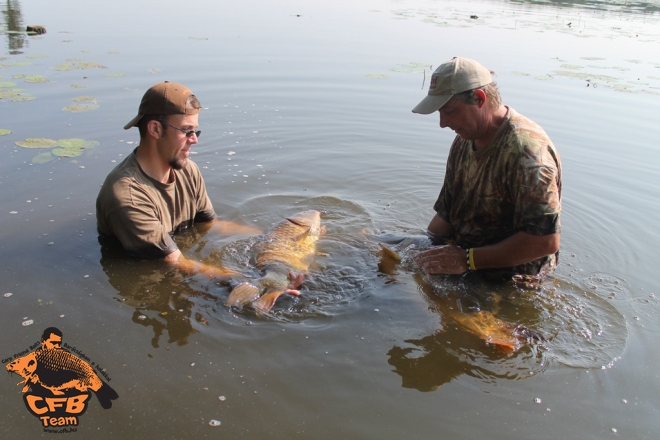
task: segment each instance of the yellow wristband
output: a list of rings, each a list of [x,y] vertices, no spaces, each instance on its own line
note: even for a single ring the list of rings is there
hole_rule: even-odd
[[[468,252],[469,257],[468,259],[469,263],[469,267],[471,271],[477,270],[474,261],[474,248],[470,248]]]

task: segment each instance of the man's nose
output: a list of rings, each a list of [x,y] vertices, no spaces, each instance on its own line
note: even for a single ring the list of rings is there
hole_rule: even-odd
[[[439,124],[441,128],[443,128],[447,127],[447,122],[445,117],[444,119],[442,113],[440,113],[439,111]]]

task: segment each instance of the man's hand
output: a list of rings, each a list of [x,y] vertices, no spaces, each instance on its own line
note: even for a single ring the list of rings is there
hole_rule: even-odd
[[[303,278],[303,274],[295,274],[294,272],[290,271],[288,275],[290,282],[285,291],[287,293],[296,296],[300,296],[300,292],[298,289],[302,284]]]
[[[443,246],[437,246],[418,254],[415,258],[415,262],[421,267],[423,271],[429,274],[461,274],[469,270],[468,269],[465,250],[453,245],[447,245]]]

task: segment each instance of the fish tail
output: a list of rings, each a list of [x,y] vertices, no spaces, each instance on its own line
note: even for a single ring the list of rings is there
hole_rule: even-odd
[[[263,295],[252,303],[253,308],[258,311],[265,313],[271,310],[279,296],[285,293],[285,289],[270,290]]]
[[[230,306],[241,307],[254,301],[259,297],[260,289],[256,286],[248,282],[243,282],[234,288],[231,292],[224,305],[230,307]]]

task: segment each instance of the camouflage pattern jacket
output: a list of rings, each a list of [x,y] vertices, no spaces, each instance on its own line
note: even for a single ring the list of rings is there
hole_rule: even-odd
[[[560,233],[561,187],[561,164],[559,154],[545,132],[539,125],[509,108],[505,120],[489,144],[478,151],[473,151],[473,142],[456,136],[450,150],[443,186],[434,207],[439,216],[453,226],[455,244],[463,248],[478,247],[496,243],[520,231],[535,235],[545,235]],[[535,275],[556,263],[557,255],[552,255],[509,269],[514,274],[524,274]]]

